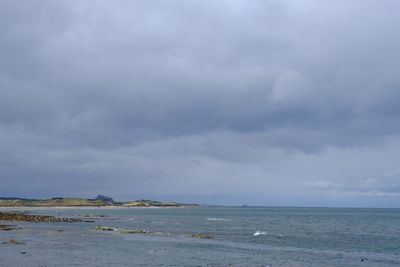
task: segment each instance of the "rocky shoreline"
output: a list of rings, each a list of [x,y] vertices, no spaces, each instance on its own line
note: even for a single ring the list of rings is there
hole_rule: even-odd
[[[82,222],[82,220],[81,219],[71,218],[62,218],[53,216],[45,215],[35,215],[20,213],[4,212],[0,212],[0,221],[17,221],[38,222],[66,222],[70,223],[75,222]]]
[[[95,222],[95,220],[88,221],[76,218],[71,218],[59,217],[47,215],[38,215],[28,214],[24,212],[12,211],[10,212],[0,212],[0,221],[18,221],[38,223],[59,223],[66,222],[64,223],[85,222]],[[93,229],[97,231],[108,232],[115,232],[119,234],[143,234],[147,235],[158,234],[164,234],[159,232],[152,232],[148,230],[140,229],[116,229],[111,227],[105,226],[97,226]],[[197,239],[213,239],[214,237],[206,234],[200,233],[194,233],[184,236]],[[0,231],[9,231],[21,229],[20,227],[16,225],[0,224]],[[10,240],[0,243],[4,245],[9,244],[24,244],[24,242],[15,241],[10,239]],[[94,217],[99,218],[103,218],[107,215],[92,215]],[[63,229],[57,229],[56,232],[63,232]],[[83,217],[90,216],[90,215],[86,215]],[[168,235],[168,233],[163,233]]]

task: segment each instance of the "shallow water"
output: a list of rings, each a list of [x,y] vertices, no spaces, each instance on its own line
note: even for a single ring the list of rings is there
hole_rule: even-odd
[[[400,209],[343,209],[321,208],[253,208],[211,207],[200,208],[158,208],[104,209],[23,209],[35,214],[45,214],[94,220],[96,222],[70,223],[16,223],[22,228],[14,231],[0,231],[0,261],[0,266],[172,266],[367,266],[400,266]],[[118,231],[105,232],[93,230],[97,226],[106,226],[118,229],[142,229],[150,231],[150,234],[122,234]],[[214,239],[194,239],[191,234],[207,234]],[[26,242],[24,245],[6,244],[1,243],[10,239]],[[252,236],[256,231],[266,232],[262,235]],[[11,222],[0,222],[7,225]]]

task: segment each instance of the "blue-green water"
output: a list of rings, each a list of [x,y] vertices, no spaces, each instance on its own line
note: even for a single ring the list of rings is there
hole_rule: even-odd
[[[183,208],[78,209],[23,209],[35,214],[46,214],[87,219],[91,218],[96,222],[70,223],[16,223],[22,228],[14,231],[0,231],[0,260],[0,266],[180,266],[400,266],[400,209],[343,209],[321,208],[253,208],[209,207]],[[104,232],[93,230],[97,226],[106,226],[118,229],[146,229],[151,234],[123,234],[119,231]],[[194,239],[191,234],[207,234],[214,239]],[[22,245],[1,243],[10,239],[26,242]],[[265,234],[253,236],[256,231],[261,231]],[[11,222],[0,222],[7,225]]]

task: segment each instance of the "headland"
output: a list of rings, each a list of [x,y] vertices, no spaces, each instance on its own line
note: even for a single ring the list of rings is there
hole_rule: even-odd
[[[110,197],[99,195],[92,199],[80,198],[60,197],[56,197],[48,199],[40,199],[18,198],[11,197],[7,198],[0,198],[0,207],[72,207],[76,208],[83,207],[81,208],[90,207],[110,207],[108,208],[117,207],[121,208],[140,207],[193,207],[200,206],[197,204],[187,204],[169,201],[167,202],[144,199],[137,200],[131,201],[115,201]]]

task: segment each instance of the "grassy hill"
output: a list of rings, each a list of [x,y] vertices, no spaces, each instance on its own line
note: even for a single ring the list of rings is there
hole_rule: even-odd
[[[126,202],[122,203],[122,206],[129,207],[174,207],[183,206],[183,204],[181,204],[174,202],[164,202],[149,200],[138,200],[134,201]]]
[[[0,207],[15,207],[20,206],[36,207],[63,206],[103,206],[110,205],[109,203],[101,200],[88,199],[78,198],[56,198],[52,199],[46,199],[42,200],[30,199],[0,199]]]

